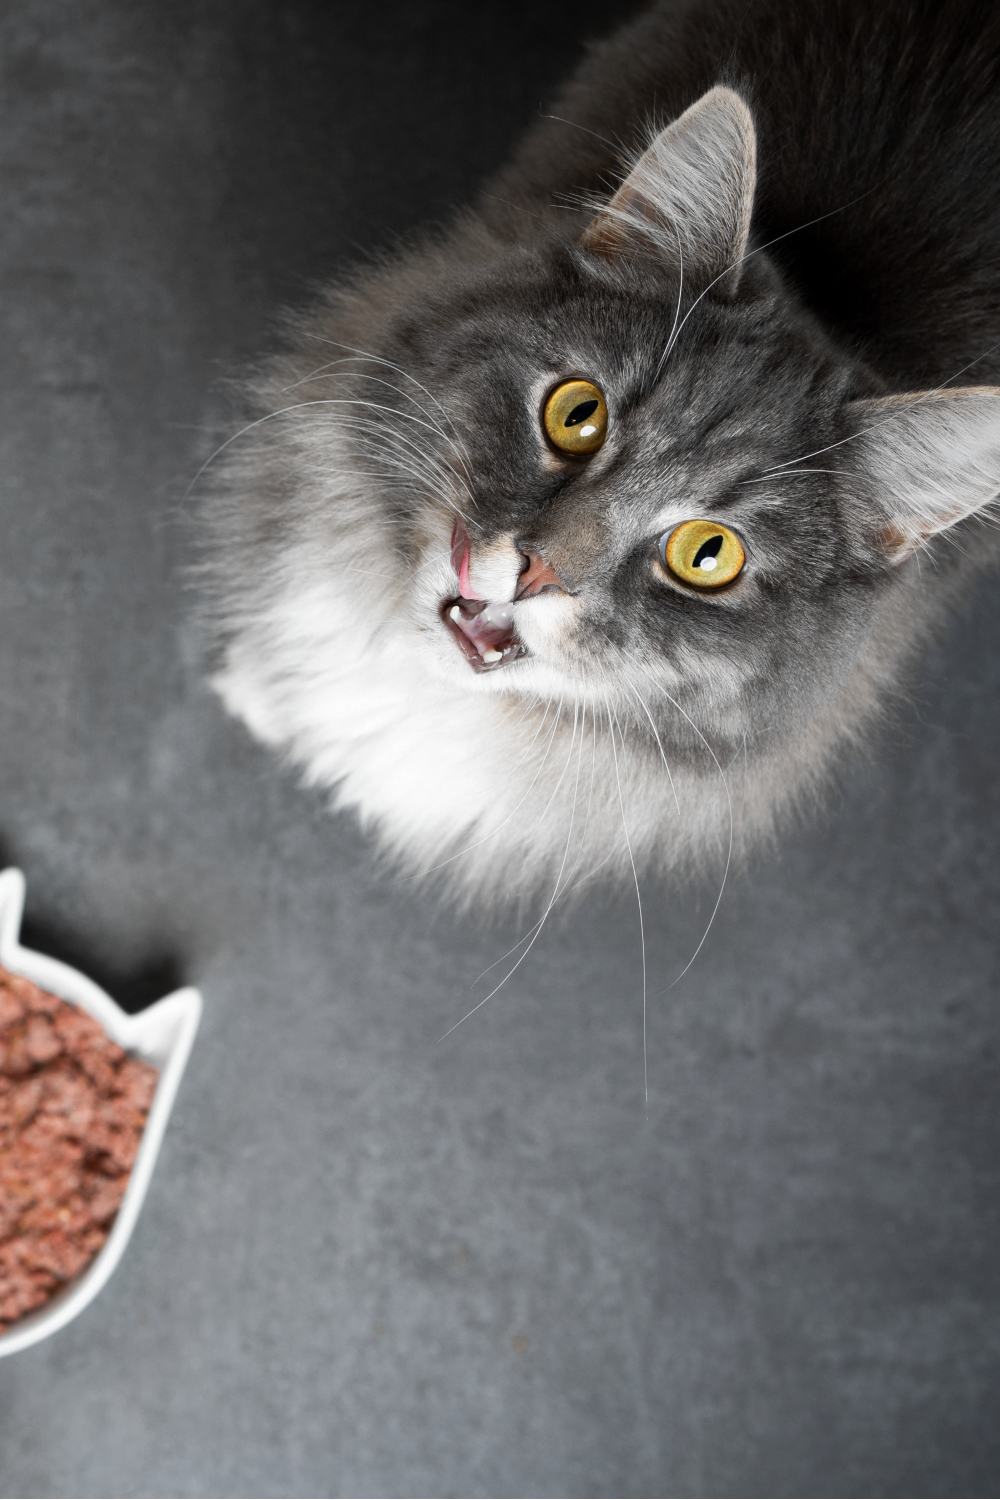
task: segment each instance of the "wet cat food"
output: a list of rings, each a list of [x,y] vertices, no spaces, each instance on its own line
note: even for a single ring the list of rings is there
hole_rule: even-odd
[[[88,1266],[106,1240],[123,1197],[143,1133],[158,1076],[156,1068],[118,1047],[91,1016],[0,966],[0,1332],[47,1301]]]

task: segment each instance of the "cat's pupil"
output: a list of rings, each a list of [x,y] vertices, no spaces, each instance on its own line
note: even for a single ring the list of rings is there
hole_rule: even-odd
[[[599,402],[595,399],[580,402],[573,408],[565,419],[564,426],[568,428],[579,425],[592,415],[597,408]]]
[[[707,559],[713,567],[724,540],[720,534],[707,539],[699,548],[692,562],[692,567],[696,569],[701,568]]]

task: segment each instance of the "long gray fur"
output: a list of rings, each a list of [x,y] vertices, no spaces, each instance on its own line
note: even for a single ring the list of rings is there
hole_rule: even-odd
[[[219,645],[218,689],[234,713],[370,824],[393,855],[414,869],[437,866],[459,897],[491,889],[502,861],[505,892],[564,891],[596,872],[629,874],[631,860],[672,868],[770,833],[899,689],[908,656],[975,566],[996,554],[987,511],[1000,486],[1000,392],[984,383],[1000,377],[1000,183],[981,167],[1000,143],[999,22],[985,6],[825,5],[705,3],[657,6],[597,52],[471,211],[290,319],[285,347],[251,385],[247,427],[209,464],[205,592]],[[540,553],[566,582],[566,595],[513,606],[533,656],[495,673],[473,674],[443,630],[439,606],[458,592],[449,539],[459,513],[471,539],[472,576],[485,598],[511,599],[525,548]],[[731,588],[708,595],[677,584],[660,564],[660,536],[680,519],[718,517],[744,537],[749,563]],[[561,460],[544,444],[539,404],[555,380],[579,373],[599,382],[611,412],[608,442],[587,462]]]

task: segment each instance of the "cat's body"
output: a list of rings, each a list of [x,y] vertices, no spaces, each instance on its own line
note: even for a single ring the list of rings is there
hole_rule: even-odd
[[[254,387],[253,425],[216,460],[209,584],[225,655],[216,682],[229,708],[376,828],[383,843],[412,868],[436,866],[461,895],[492,900],[639,862],[667,867],[720,850],[766,831],[897,688],[905,655],[990,547],[992,531],[977,514],[1000,489],[1000,349],[1000,22],[992,5],[694,0],[658,6],[600,48],[475,206],[449,230],[340,290],[291,326],[287,349]],[[718,517],[747,542],[744,573],[711,597],[668,572],[657,536],[696,516]],[[547,447],[537,414],[553,381],[587,376],[608,395],[609,436],[597,454],[569,459]],[[447,600],[507,603],[536,571],[540,586],[514,603],[511,662],[495,663],[447,627]],[[886,396],[972,382],[965,396],[887,403]],[[654,130],[691,110],[635,161]],[[592,210],[567,201],[580,192],[605,200]],[[608,207],[607,197],[631,162],[634,170]]]

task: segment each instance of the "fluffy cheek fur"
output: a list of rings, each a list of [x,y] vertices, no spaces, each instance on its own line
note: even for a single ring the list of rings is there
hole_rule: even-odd
[[[332,426],[312,413],[299,427],[274,423],[244,460],[252,488],[215,514],[219,532],[214,573],[225,651],[214,683],[228,709],[342,807],[355,811],[393,859],[470,903],[521,900],[540,890],[567,892],[595,875],[630,876],[624,823],[637,864],[669,870],[722,858],[729,843],[731,798],[738,809],[737,842],[771,828],[775,813],[823,763],[823,737],[811,719],[797,754],[791,728],[771,750],[756,737],[746,675],[703,634],[700,647],[674,629],[669,654],[659,653],[638,609],[589,585],[575,598],[547,593],[518,605],[518,628],[533,656],[489,675],[472,673],[440,621],[439,607],[458,587],[449,549],[453,515],[441,500],[414,508],[405,565],[394,550],[392,514]],[[475,548],[475,585],[487,597],[511,598],[520,562],[509,536]],[[682,703],[717,749],[722,766],[669,700],[648,690],[651,679]],[[278,389],[260,392],[267,410],[281,405]],[[270,540],[276,513],[284,518],[280,541]],[[743,753],[743,732],[750,733],[749,763]]]
[[[682,710],[644,694],[657,722],[659,741],[623,674],[621,656],[586,657],[587,617],[572,600],[541,596],[526,609],[520,626],[536,657],[482,677],[469,670],[439,621],[438,604],[456,588],[448,550],[450,519],[445,512],[424,517],[423,554],[410,587],[393,576],[379,513],[354,507],[349,484],[342,499],[343,526],[326,527],[321,544],[308,525],[282,547],[280,567],[222,576],[230,608],[223,603],[224,656],[214,684],[228,709],[265,743],[281,751],[309,783],[330,789],[333,805],[355,811],[391,858],[459,901],[485,906],[524,900],[539,892],[571,894],[593,877],[631,878],[624,825],[638,866],[650,869],[721,868],[735,819],[736,849],[772,831],[776,817],[798,794],[816,785],[835,746],[856,732],[896,687],[897,665],[911,643],[916,600],[913,579],[900,571],[895,587],[873,598],[874,618],[842,660],[842,679],[799,683],[803,712],[795,719],[786,712],[794,684],[783,684],[781,734],[762,732],[768,713],[730,660],[692,659],[690,683],[709,679],[727,731],[717,738],[704,705],[683,697],[720,757],[686,725]],[[295,483],[298,462],[303,485],[321,459],[304,445],[284,449],[279,437],[259,457]],[[498,546],[490,580],[509,595],[511,559]],[[664,666],[635,651],[633,684]]]

